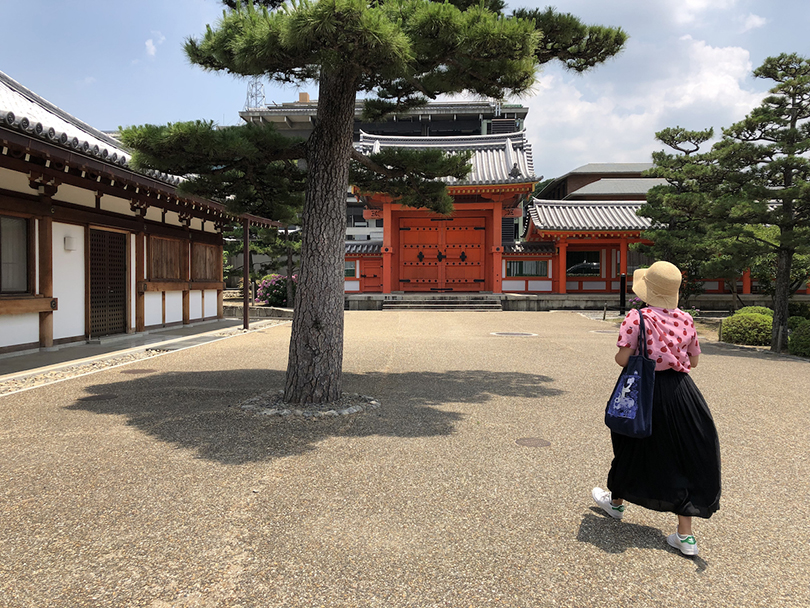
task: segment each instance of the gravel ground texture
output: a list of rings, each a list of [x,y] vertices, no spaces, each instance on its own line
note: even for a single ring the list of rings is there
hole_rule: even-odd
[[[721,510],[709,520],[695,520],[700,556],[687,559],[666,544],[677,518],[630,505],[622,522],[606,517],[590,498],[591,487],[604,484],[611,459],[610,437],[603,423],[604,404],[618,374],[613,326],[572,312],[346,312],[344,391],[378,398],[380,408],[318,421],[246,413],[238,404],[283,387],[290,330],[288,323],[0,397],[0,607],[144,607],[153,608],[368,607],[600,606],[810,607],[810,457],[810,362],[708,342],[694,377],[712,409],[720,435],[724,474]]]

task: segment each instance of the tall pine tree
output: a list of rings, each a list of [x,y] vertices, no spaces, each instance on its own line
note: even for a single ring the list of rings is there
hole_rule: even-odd
[[[657,254],[670,243],[683,250],[695,247],[688,255],[706,259],[727,255],[730,267],[740,269],[743,260],[752,265],[773,259],[773,297],[774,317],[771,350],[779,351],[786,340],[789,298],[798,283],[793,264],[798,255],[810,252],[810,140],[810,61],[795,54],[783,54],[768,59],[754,71],[754,76],[775,82],[762,103],[741,121],[723,130],[723,137],[708,153],[675,155],[660,153],[653,156],[657,166],[648,174],[667,178],[671,184],[651,190],[650,204],[641,213],[675,229],[672,233],[657,231],[649,233],[652,238],[659,238]],[[686,153],[690,136],[699,145],[711,136],[709,132],[688,132],[681,129],[667,130],[671,141],[661,140],[674,148]]]
[[[619,51],[627,35],[617,29],[600,40],[598,35],[579,37],[580,45],[563,43],[542,47],[543,33],[535,29],[534,20],[502,16],[503,3],[497,0],[482,3],[459,0],[449,3],[420,0],[302,0],[285,4],[273,11],[255,7],[254,2],[237,4],[199,39],[190,39],[185,46],[189,60],[205,69],[245,76],[260,75],[280,84],[318,82],[318,106],[314,129],[302,149],[307,168],[307,185],[302,220],[301,268],[296,296],[284,399],[293,404],[332,402],[340,397],[343,344],[343,273],[346,193],[349,183],[350,160],[354,158],[357,181],[396,192],[404,203],[447,213],[451,208],[450,199],[436,177],[447,175],[465,176],[469,169],[463,159],[417,157],[398,152],[367,158],[354,151],[351,139],[357,94],[368,95],[364,108],[368,119],[419,106],[440,95],[467,92],[496,99],[530,90],[538,65],[557,57],[578,71],[598,63]]]

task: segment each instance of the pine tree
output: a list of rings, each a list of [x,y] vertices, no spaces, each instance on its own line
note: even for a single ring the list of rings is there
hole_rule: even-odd
[[[723,138],[704,154],[687,153],[688,146],[703,143],[711,137],[711,132],[690,132],[679,129],[669,130],[667,144],[685,153],[681,156],[662,153],[653,156],[657,166],[648,174],[669,179],[670,185],[651,189],[650,203],[641,213],[658,221],[664,229],[648,232],[649,237],[661,240],[655,246],[659,252],[670,243],[694,257],[708,259],[721,254],[729,256],[729,267],[739,269],[743,259],[749,266],[773,268],[773,297],[774,317],[771,349],[778,352],[786,342],[789,296],[803,280],[803,272],[795,272],[794,263],[800,255],[810,253],[810,146],[810,61],[794,53],[768,58],[753,74],[776,83],[762,103],[741,121],[723,130]],[[675,227],[670,234],[665,233],[668,226]],[[719,244],[727,247],[718,253]]]
[[[723,130],[723,138],[713,148],[719,173],[724,181],[716,191],[718,220],[735,230],[740,238],[759,245],[762,251],[775,254],[776,264],[773,301],[774,317],[771,350],[780,351],[786,341],[789,298],[793,260],[797,253],[806,253],[810,244],[810,160],[806,157],[810,148],[810,63],[806,58],[793,54],[783,54],[768,59],[753,72],[756,77],[770,80],[776,83],[762,103],[743,120]],[[755,230],[756,226],[773,226],[779,231],[774,240],[762,239]]]
[[[343,273],[346,195],[352,158],[354,180],[365,187],[395,192],[404,203],[445,213],[451,210],[451,201],[437,177],[446,175],[465,176],[469,169],[466,157],[415,155],[390,150],[368,158],[356,153],[351,142],[357,94],[368,95],[364,112],[368,120],[422,105],[439,95],[466,92],[497,99],[530,90],[538,64],[558,57],[573,69],[586,69],[618,51],[625,36],[619,29],[609,44],[590,38],[579,47],[545,49],[538,57],[542,35],[531,20],[503,16],[501,0],[480,3],[463,0],[448,3],[425,0],[299,0],[272,11],[255,7],[254,2],[238,3],[199,39],[188,39],[185,51],[191,61],[205,69],[245,76],[261,75],[280,84],[318,82],[318,107],[314,131],[299,151],[307,166],[307,187],[302,219],[301,268],[297,290],[284,397],[290,403],[324,403],[340,398],[343,336]]]

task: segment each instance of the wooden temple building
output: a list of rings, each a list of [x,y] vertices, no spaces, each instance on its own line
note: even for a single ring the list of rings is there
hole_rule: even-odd
[[[515,219],[522,216],[521,204],[531,193],[536,182],[529,143],[522,132],[456,137],[405,137],[362,134],[356,147],[366,154],[388,147],[428,149],[437,148],[449,153],[469,150],[473,152],[471,174],[463,181],[447,178],[448,193],[453,197],[455,211],[448,217],[422,209],[404,207],[386,195],[377,193],[360,193],[359,198],[365,205],[364,218],[368,221],[382,220],[382,241],[347,241],[345,272],[345,291],[350,292],[484,292],[501,293],[503,288],[506,248],[515,242]]]
[[[252,216],[234,216],[218,203],[177,193],[178,179],[165,174],[136,172],[129,164],[130,154],[117,140],[74,117],[0,72],[0,353],[52,347],[102,336],[129,333],[223,317],[222,227],[233,222],[271,227],[278,223]]]

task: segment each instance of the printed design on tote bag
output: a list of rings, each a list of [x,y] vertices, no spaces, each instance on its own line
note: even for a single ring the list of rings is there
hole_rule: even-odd
[[[635,419],[636,414],[638,407],[638,375],[636,371],[633,376],[627,376],[622,384],[617,386],[610,404],[609,415],[629,419]]]

